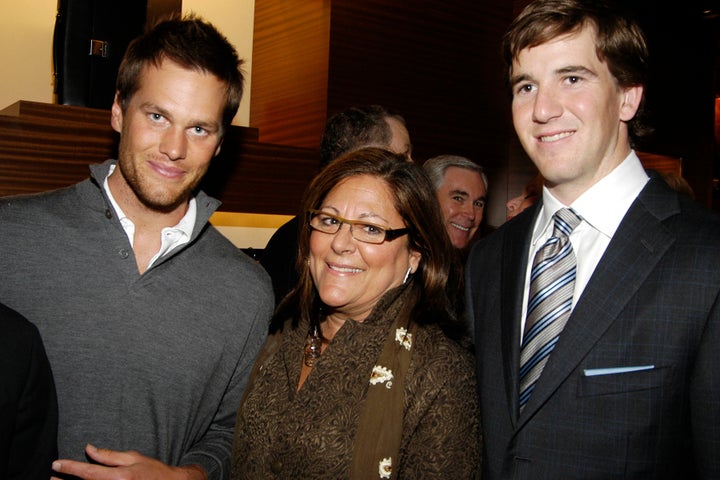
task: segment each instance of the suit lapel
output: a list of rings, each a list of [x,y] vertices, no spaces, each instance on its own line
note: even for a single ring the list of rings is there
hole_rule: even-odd
[[[637,292],[674,240],[660,221],[678,211],[675,195],[653,182],[663,180],[653,179],[646,187],[630,208],[613,237],[583,293],[576,305],[545,368],[521,417],[519,427],[523,424],[538,410],[577,367]]]

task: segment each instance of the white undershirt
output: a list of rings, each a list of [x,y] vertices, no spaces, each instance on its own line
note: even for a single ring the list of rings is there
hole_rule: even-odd
[[[186,213],[176,226],[163,228],[161,232],[161,246],[159,250],[148,263],[147,268],[151,267],[157,259],[167,254],[174,249],[189,242],[192,234],[196,218],[196,201],[194,197],[191,197],[188,203],[188,208]],[[126,216],[114,198],[110,190],[108,182],[108,178],[114,171],[116,164],[111,164],[108,174],[103,183],[103,187],[128,238],[131,246],[134,245],[135,224]]]
[[[633,150],[623,162],[574,201],[570,206],[583,220],[571,233],[570,239],[577,261],[577,274],[575,282],[572,308],[576,304],[623,218],[649,179],[638,157]],[[552,234],[554,223],[552,219],[554,213],[565,206],[550,193],[547,188],[543,186],[543,205],[535,225],[531,244],[528,254],[528,265],[525,278],[523,306],[521,324],[521,333],[524,329],[529,290],[529,278],[533,260],[536,252]]]

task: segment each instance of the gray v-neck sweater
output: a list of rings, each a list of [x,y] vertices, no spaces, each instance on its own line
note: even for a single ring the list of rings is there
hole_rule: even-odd
[[[93,178],[67,188],[42,194],[0,198],[0,300],[35,323],[41,332],[56,380],[59,403],[59,457],[86,460],[83,450],[86,443],[117,450],[134,450],[172,465],[197,463],[207,470],[211,479],[227,479],[235,415],[255,357],[263,341],[274,304],[270,281],[265,271],[206,222],[220,203],[200,192],[197,196],[197,218],[191,241],[162,258],[140,276],[129,241],[100,187],[111,161],[91,167]]]

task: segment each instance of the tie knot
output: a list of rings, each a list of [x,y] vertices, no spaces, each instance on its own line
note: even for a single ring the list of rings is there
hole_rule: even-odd
[[[570,233],[583,221],[571,208],[562,208],[553,215],[555,222],[553,236],[562,235],[569,237]]]

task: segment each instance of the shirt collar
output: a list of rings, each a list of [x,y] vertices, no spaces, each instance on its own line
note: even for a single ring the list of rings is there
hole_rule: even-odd
[[[571,206],[587,222],[593,227],[611,239],[630,207],[646,184],[649,178],[635,152],[631,151],[627,158],[612,171],[580,196]]]
[[[189,199],[187,212],[176,226],[171,228],[178,230],[184,234],[187,240],[191,238],[196,219],[196,213],[197,209],[195,196]]]
[[[131,246],[133,243],[135,226],[131,219],[128,218],[114,198],[109,188],[108,179],[116,167],[116,163],[112,163],[106,176],[103,183],[103,188],[119,220],[129,239]],[[188,202],[188,208],[185,214],[178,224],[173,227],[167,227],[162,231],[171,230],[175,230],[181,233],[182,243],[186,242],[191,238],[197,215],[197,207],[194,195]]]
[[[114,171],[116,167],[115,163],[109,164],[109,169],[107,174],[104,179],[103,184],[103,189],[107,196],[119,220],[124,224],[128,219],[119,205],[114,198],[110,189],[108,179]]]
[[[649,178],[635,152],[631,151],[622,163],[580,196],[570,206],[584,221],[609,238],[613,236],[625,214],[647,182]],[[543,204],[537,220],[532,239],[533,246],[538,240],[546,238],[545,232],[551,227],[554,213],[566,206],[554,197],[544,185],[542,196]]]

